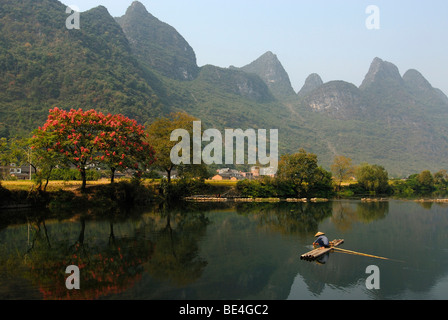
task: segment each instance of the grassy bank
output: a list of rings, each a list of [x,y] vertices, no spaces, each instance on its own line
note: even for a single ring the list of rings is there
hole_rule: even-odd
[[[75,191],[81,187],[82,181],[49,181],[47,188],[47,192],[52,192],[61,190],[70,191]],[[13,181],[2,181],[1,185],[5,188],[12,191],[29,191],[35,188],[35,184],[34,181],[28,180],[17,180]],[[106,179],[102,179],[97,181],[89,181],[88,184],[90,186],[105,185],[110,183],[110,181]]]
[[[51,192],[60,191],[60,190],[77,192],[80,190],[82,182],[80,181],[49,181],[46,191]],[[1,181],[1,185],[5,188],[11,191],[30,191],[35,189],[35,183],[30,180],[15,180],[13,181]],[[228,187],[230,188],[236,186],[237,181],[222,181],[206,180],[205,183],[210,186],[215,187]],[[101,179],[97,181],[87,181],[87,188],[91,188],[97,186],[104,186],[110,184],[110,179]],[[141,184],[148,186],[152,185],[155,186],[159,185],[161,181],[160,179],[144,179]],[[129,182],[130,179],[120,179],[116,182],[125,181]]]
[[[144,205],[155,200],[157,194],[155,186],[149,182],[144,183],[130,180],[122,180],[112,184],[107,180],[92,181],[88,185],[85,192],[81,192],[81,181],[51,181],[48,186],[45,192],[37,189],[33,181],[2,181],[0,187],[0,208],[7,209],[21,208],[25,207],[36,208],[47,208],[67,210],[72,209],[99,208],[107,209],[115,207],[137,205]]]
[[[45,192],[37,189],[33,181],[26,180],[2,181],[0,185],[0,209],[31,208],[48,208],[58,211],[67,211],[92,209],[96,212],[104,212],[116,208],[128,208],[134,206],[143,206],[165,200],[179,200],[185,196],[198,195],[216,195],[224,193],[235,186],[236,182],[209,181],[205,182],[193,180],[176,180],[169,186],[160,180],[154,179],[133,180],[129,179],[119,179],[112,185],[108,179],[104,179],[96,181],[88,181],[85,192],[81,192],[81,181],[50,181]]]

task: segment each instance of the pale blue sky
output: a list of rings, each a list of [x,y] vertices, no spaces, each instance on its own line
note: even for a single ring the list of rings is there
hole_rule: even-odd
[[[391,0],[238,0],[140,0],[151,14],[174,27],[189,43],[196,53],[198,65],[210,64],[222,67],[235,66],[240,67],[251,62],[268,50],[276,54],[289,74],[294,90],[299,91],[309,73],[318,73],[325,82],[333,80],[344,80],[359,86],[368,70],[371,62],[376,57],[392,62],[397,66],[402,74],[410,68],[419,70],[434,87],[441,88],[448,96],[448,43],[447,39],[448,21],[448,1],[444,0],[411,1]],[[122,16],[133,0],[63,0],[64,4],[77,6],[83,12],[99,5],[105,6],[113,17]],[[365,23],[369,15],[365,11],[368,5],[376,5],[380,10],[380,30],[367,30]]]

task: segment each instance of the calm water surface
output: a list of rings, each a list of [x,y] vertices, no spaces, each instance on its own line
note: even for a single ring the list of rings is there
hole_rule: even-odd
[[[109,299],[218,300],[255,299],[278,300],[331,299],[448,299],[448,205],[395,200],[386,202],[366,203],[354,200],[342,200],[325,203],[287,203],[265,204],[245,203],[236,205],[232,203],[165,205],[108,217],[92,218],[91,212],[82,212],[59,219],[50,213],[30,214],[20,219],[11,219],[14,215],[4,213],[0,226],[0,299]],[[336,252],[329,254],[325,263],[300,261],[300,255],[310,250],[316,231],[324,231],[330,239],[345,239],[342,248],[394,259],[384,260]],[[65,285],[67,265],[77,265],[80,269],[80,290],[68,290]],[[371,265],[378,266],[380,289],[367,289],[366,281],[370,274],[365,271]]]

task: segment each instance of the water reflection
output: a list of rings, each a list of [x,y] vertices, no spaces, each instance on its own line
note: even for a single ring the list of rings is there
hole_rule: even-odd
[[[328,202],[324,203],[292,203],[285,202],[281,203],[241,203],[236,206],[237,214],[246,215],[250,214],[258,223],[264,229],[274,233],[279,233],[285,235],[291,235],[298,236],[302,238],[308,237],[312,234],[314,235],[320,222],[332,215],[332,203]]]
[[[142,278],[144,272],[161,279],[167,279],[178,285],[184,285],[190,283],[199,277],[207,263],[199,257],[197,241],[204,235],[208,222],[203,213],[189,206],[170,205],[165,203],[137,216],[128,216],[124,213],[110,212],[101,218],[93,218],[91,212],[73,216],[67,220],[54,220],[54,213],[50,211],[37,212],[26,212],[21,215],[21,222],[27,221],[27,248],[21,252],[13,245],[22,242],[14,231],[2,235],[3,242],[8,243],[9,249],[5,244],[1,249],[1,267],[0,271],[3,275],[7,274],[16,279],[21,278],[28,280],[31,286],[38,289],[42,299],[96,299],[126,291]],[[70,265],[75,265],[79,267],[82,278],[82,290],[67,290],[65,283],[65,268]],[[16,222],[3,219],[2,224],[4,228]],[[120,231],[115,230],[118,225]]]
[[[358,222],[369,223],[385,218],[389,210],[389,202],[385,201],[379,202],[365,202],[333,201],[335,202],[313,203],[242,203],[235,206],[237,213],[243,215],[250,215],[256,219],[260,225],[271,231],[287,235],[295,235],[304,238],[308,238],[316,233],[321,222],[330,217],[333,223],[337,226],[339,230],[349,230],[353,224]]]
[[[154,243],[136,234],[131,237],[116,237],[114,231],[114,221],[109,221],[109,235],[99,239],[86,241],[85,237],[86,231],[91,225],[87,226],[85,216],[81,216],[79,220],[79,235],[73,239],[61,239],[54,233],[48,231],[44,217],[33,224],[35,230],[31,245],[25,255],[25,265],[28,269],[24,275],[32,284],[38,288],[44,299],[97,299],[103,296],[123,292],[141,279],[143,269],[142,265],[151,259],[154,252]],[[65,268],[70,265],[75,265],[79,267],[82,278],[82,290],[67,290],[65,283],[66,276]]]
[[[377,299],[406,297],[409,291],[416,296],[431,289],[448,274],[448,237],[446,230],[448,223],[448,208],[438,204],[426,209],[414,202],[385,202],[333,201],[325,203],[162,203],[155,206],[133,211],[75,212],[69,216],[54,211],[2,214],[0,218],[0,298],[75,299],[268,299],[357,298]],[[300,254],[309,251],[316,232],[323,229],[331,237],[345,239],[344,248],[407,261],[402,264],[333,252],[323,257],[321,261],[311,263],[300,260]],[[381,272],[381,290],[369,291],[365,289],[366,267],[370,264],[379,265]],[[81,290],[67,290],[65,268],[72,264],[79,266],[81,274]]]
[[[377,202],[360,202],[336,201],[332,203],[332,222],[336,225],[338,229],[342,231],[351,229],[353,224],[360,222],[365,223],[370,223],[378,220],[383,219],[387,216],[389,209],[389,202],[385,201]]]
[[[316,258],[316,263],[321,264],[326,264],[329,258],[330,254],[331,253],[327,253],[321,256],[317,259]]]
[[[178,286],[186,285],[193,282],[200,277],[207,263],[204,259],[200,257],[198,243],[205,234],[206,228],[209,222],[202,212],[190,206],[175,204],[163,203],[159,205],[158,212],[160,218],[159,222],[152,220],[151,223],[147,223],[144,230],[156,244],[153,257],[145,266],[148,273],[156,278],[167,280]],[[164,219],[166,221],[165,225],[161,224]],[[150,219],[155,219],[156,215],[150,217]]]

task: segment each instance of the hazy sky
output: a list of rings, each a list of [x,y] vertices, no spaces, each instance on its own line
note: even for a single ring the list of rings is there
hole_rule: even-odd
[[[290,77],[294,90],[299,91],[309,73],[318,73],[325,83],[332,80],[344,80],[359,86],[368,70],[371,62],[376,57],[394,63],[399,69],[401,74],[412,68],[420,71],[433,86],[442,89],[448,96],[448,1],[444,0],[410,1],[392,0],[274,0],[140,0],[151,14],[174,27],[189,43],[196,53],[198,65],[210,64],[222,67],[234,66],[241,67],[251,62],[267,51],[271,51],[277,55]],[[105,6],[113,17],[123,16],[133,0],[65,0],[61,3],[76,6],[83,12],[99,5]],[[375,5],[379,10],[379,29],[368,29],[365,22],[374,12],[366,13],[368,5]]]

